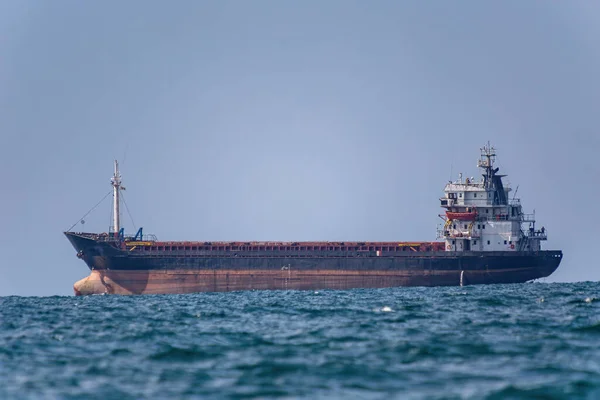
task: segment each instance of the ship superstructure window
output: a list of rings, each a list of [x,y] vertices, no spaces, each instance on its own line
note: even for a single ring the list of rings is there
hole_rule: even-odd
[[[477,240],[473,240],[473,244],[476,245],[477,244]]]
[[[504,244],[506,245],[507,244],[507,240],[504,240]]]
[[[462,198],[463,196],[462,195],[464,194],[460,193],[459,192],[459,197]]]
[[[468,228],[467,224],[464,224],[464,229],[468,229]]]
[[[487,244],[490,245],[490,241],[488,239]]]
[[[475,193],[474,192],[473,197],[477,197],[477,193]]]

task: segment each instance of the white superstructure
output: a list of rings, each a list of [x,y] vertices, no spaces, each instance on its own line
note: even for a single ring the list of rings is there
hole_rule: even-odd
[[[444,238],[447,251],[536,251],[541,249],[540,242],[547,239],[545,228],[536,230],[534,215],[524,214],[519,199],[509,199],[510,188],[504,185],[502,179],[503,175],[497,174],[499,168],[494,168],[495,156],[495,149],[488,144],[481,149],[481,156],[477,166],[483,170],[483,176],[481,180],[477,181],[472,178],[463,179],[461,173],[458,180],[447,184],[444,190],[445,196],[441,198],[441,207],[446,209],[444,226],[438,232],[438,237]]]

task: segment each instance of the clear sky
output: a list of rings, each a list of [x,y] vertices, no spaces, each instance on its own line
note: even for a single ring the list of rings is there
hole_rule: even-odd
[[[135,224],[165,240],[435,240],[440,195],[451,175],[476,176],[479,148],[489,140],[497,147],[499,165],[529,212],[534,210],[550,236],[545,248],[564,250],[563,264],[547,281],[600,280],[598,220],[600,129],[599,35],[600,5],[586,1],[353,1],[349,0],[263,1],[0,1],[0,165],[2,169],[0,251],[0,295],[71,295],[73,283],[90,273],[62,233],[109,191],[113,158],[121,160],[126,200]],[[110,200],[106,200],[77,230],[107,231],[110,221]],[[128,232],[135,229],[126,211],[122,217]]]

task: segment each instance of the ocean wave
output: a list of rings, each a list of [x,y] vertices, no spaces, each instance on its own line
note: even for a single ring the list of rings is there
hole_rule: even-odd
[[[340,291],[248,292],[127,297],[111,296],[29,298],[9,297],[0,299],[0,398],[109,398],[113,397],[136,398],[417,398],[594,398],[600,394],[600,351],[596,344],[600,328],[597,313],[599,283],[547,284],[472,286],[457,288],[400,288]]]

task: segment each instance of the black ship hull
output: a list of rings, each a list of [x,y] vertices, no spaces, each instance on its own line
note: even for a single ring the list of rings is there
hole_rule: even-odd
[[[91,270],[91,275],[75,284],[74,289],[77,295],[109,293],[114,294],[157,294],[249,290],[277,290],[294,289],[303,290],[375,288],[402,286],[441,286],[506,283],[520,283],[548,276],[556,270],[562,259],[562,251],[459,252],[437,251],[402,252],[391,254],[378,252],[352,253],[336,251],[287,252],[257,251],[200,251],[139,252],[133,247],[129,248],[75,234],[67,233],[68,238]]]

